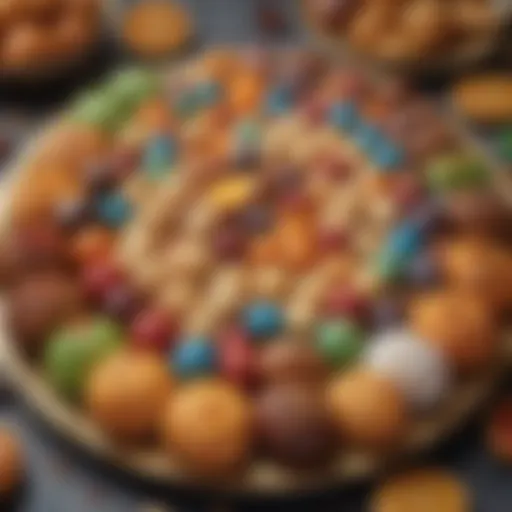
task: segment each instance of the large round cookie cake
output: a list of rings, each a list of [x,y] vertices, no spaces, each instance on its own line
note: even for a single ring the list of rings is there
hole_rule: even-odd
[[[238,51],[217,50],[168,71],[124,70],[81,96],[17,165],[5,204],[0,274],[5,291],[5,333],[2,344],[12,376],[43,414],[89,448],[146,476],[244,491],[270,492],[323,486],[368,475],[398,457],[429,447],[474,411],[496,383],[508,356],[504,322],[512,304],[512,227],[510,212],[494,190],[492,172],[429,103],[396,81],[376,79],[298,49],[268,53],[258,48]]]

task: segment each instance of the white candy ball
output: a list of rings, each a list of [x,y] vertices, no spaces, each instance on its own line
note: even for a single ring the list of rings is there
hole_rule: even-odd
[[[368,366],[392,380],[402,392],[412,408],[422,411],[436,407],[449,391],[452,380],[450,368],[448,363],[437,349],[414,335],[405,329],[398,329],[394,328],[374,337],[369,343],[364,359]]]

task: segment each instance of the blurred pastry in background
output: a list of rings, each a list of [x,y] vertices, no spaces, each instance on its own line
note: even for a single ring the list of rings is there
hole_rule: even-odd
[[[355,48],[373,56],[393,61],[410,61],[421,58],[428,58],[459,50],[480,40],[486,40],[494,35],[499,24],[498,16],[489,0],[454,0],[447,2],[439,0],[332,0],[306,0],[306,14],[311,22],[324,33],[346,39]]]
[[[132,8],[127,10],[122,24],[122,35],[125,46],[132,52],[144,58],[158,58],[183,48],[191,39],[193,30],[191,17],[185,8],[177,3],[163,0],[150,0],[136,3]]]
[[[81,55],[97,40],[101,25],[101,14],[100,3],[96,0],[3,0],[0,4],[0,69],[7,74],[16,74],[45,69],[61,62],[67,62]]]

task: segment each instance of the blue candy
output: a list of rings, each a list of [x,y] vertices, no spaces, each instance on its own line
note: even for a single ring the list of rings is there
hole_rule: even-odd
[[[193,115],[197,111],[199,106],[198,104],[197,97],[194,90],[189,89],[181,92],[178,96],[174,102],[173,107],[178,114],[181,118],[186,118]]]
[[[329,118],[332,125],[339,130],[349,132],[355,131],[359,124],[359,116],[357,106],[352,102],[340,102],[333,105],[329,114]]]
[[[286,113],[293,105],[293,92],[291,88],[285,85],[281,85],[276,87],[275,89],[271,90],[267,98],[267,110],[269,114],[274,115],[280,115]]]
[[[176,159],[177,149],[177,145],[174,139],[169,136],[159,135],[152,138],[148,143],[145,150],[143,161],[144,170],[147,172],[150,177],[157,178],[168,173],[169,169],[174,163]]]
[[[420,225],[414,222],[406,222],[391,232],[384,247],[379,256],[377,264],[379,273],[384,277],[391,279],[395,278],[404,272],[405,268],[413,258],[417,256],[423,247],[424,241],[424,234]]]
[[[96,210],[99,220],[108,227],[115,229],[119,228],[131,218],[132,212],[132,207],[129,201],[122,195],[118,193],[112,193],[99,197],[96,204]]]
[[[368,154],[373,155],[376,150],[380,145],[382,141],[381,134],[379,130],[374,126],[362,123],[357,129],[355,135],[356,141],[359,147]]]
[[[385,171],[387,171],[399,168],[403,165],[405,158],[403,148],[390,141],[382,141],[375,149],[372,153],[373,159],[379,168]]]
[[[214,345],[210,340],[200,337],[187,339],[183,341],[177,346],[172,355],[171,364],[174,372],[180,379],[188,379],[214,373],[216,368],[216,354]]]
[[[220,86],[217,82],[211,81],[199,82],[195,87],[194,92],[195,100],[197,104],[202,107],[210,106],[216,103],[220,99],[222,91]]]
[[[267,302],[257,302],[248,306],[243,313],[243,321],[246,328],[251,335],[256,338],[270,338],[280,333],[284,325],[284,320],[282,312],[275,304]]]

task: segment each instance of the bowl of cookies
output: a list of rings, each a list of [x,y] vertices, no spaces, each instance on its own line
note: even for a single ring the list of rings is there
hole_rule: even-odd
[[[0,74],[4,80],[23,81],[52,77],[69,68],[87,55],[99,40],[101,32],[102,20],[101,4],[95,0],[6,0],[0,3]]]
[[[351,0],[304,0],[304,12],[308,23],[324,40],[352,51],[359,57],[363,56],[372,62],[406,71],[421,73],[425,72],[448,71],[476,63],[492,53],[497,47],[500,33],[510,16],[510,6],[489,0],[459,0],[448,2],[437,0],[405,0],[393,1],[369,0],[362,2]]]

